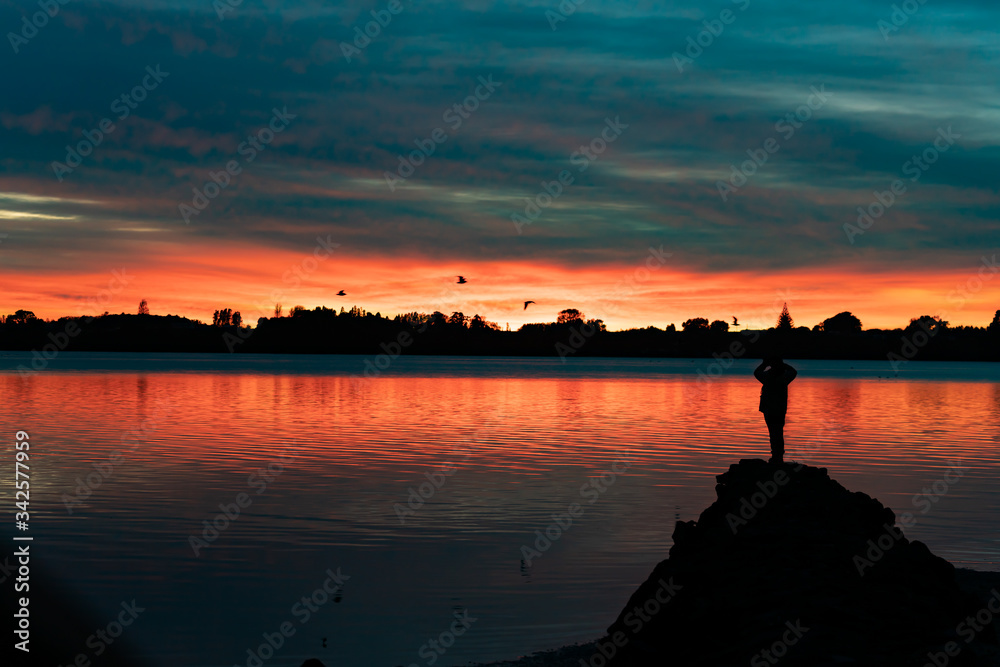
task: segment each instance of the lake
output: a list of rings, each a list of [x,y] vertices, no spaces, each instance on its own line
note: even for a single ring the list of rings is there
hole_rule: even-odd
[[[297,667],[309,656],[335,666],[455,665],[506,658],[598,637],[669,548],[675,520],[694,520],[714,499],[715,477],[741,458],[768,458],[767,432],[757,406],[760,384],[751,376],[757,360],[737,360],[726,370],[713,360],[403,357],[390,361],[363,356],[189,355],[62,353],[41,372],[24,378],[15,371],[31,354],[0,352],[0,418],[7,433],[29,432],[32,458],[32,530],[37,548],[100,617],[115,618],[122,602],[134,599],[147,610],[127,631],[129,639],[162,666],[245,666],[264,639],[287,623],[295,632],[262,664]],[[791,387],[786,435],[788,458],[827,468],[835,479],[917,519],[906,534],[961,567],[1000,571],[1000,364],[910,361],[895,373],[886,361],[788,361],[800,371]],[[4,456],[14,460],[13,436],[5,438]],[[14,481],[6,474],[0,486],[12,498]],[[569,523],[566,516],[573,502],[581,506]]]

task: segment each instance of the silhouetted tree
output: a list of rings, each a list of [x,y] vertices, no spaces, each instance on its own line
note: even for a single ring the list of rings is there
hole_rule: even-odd
[[[138,310],[138,315],[149,315],[149,311],[148,304],[146,299],[141,299]]]
[[[782,311],[778,318],[776,328],[780,330],[791,330],[794,326],[793,320],[788,310],[787,303],[784,303]]]
[[[32,311],[19,309],[5,319],[7,323],[18,324],[24,324],[35,321],[38,319]]]
[[[559,312],[557,319],[557,323],[562,324],[583,319],[583,313],[577,309],[566,309]]]
[[[990,325],[987,326],[987,331],[995,335],[1000,335],[1000,310],[997,310]]]
[[[294,317],[257,319],[258,333],[240,351],[255,352],[307,351],[314,353],[364,353],[374,350],[379,341],[395,339],[403,330],[425,332],[428,322],[435,322],[434,333],[421,338],[412,351],[421,354],[552,354],[553,342],[582,340],[581,334],[589,340],[585,349],[573,349],[573,353],[601,356],[640,354],[654,356],[690,356],[723,349],[722,341],[734,332],[722,333],[724,320],[690,319],[679,325],[668,324],[665,331],[654,326],[607,332],[603,320],[564,318],[562,325],[554,321],[522,325],[518,332],[506,331],[478,314],[469,319],[458,311],[450,318],[439,311],[432,314],[414,312],[391,317],[367,313],[356,305],[349,313],[318,306],[308,311],[301,306],[294,309]],[[753,331],[763,336],[762,351],[773,342],[794,358],[844,358],[885,359],[887,354],[900,354],[900,331],[860,330],[860,321],[847,311],[816,325],[817,329],[858,331],[835,341],[831,335],[796,335],[788,331]],[[921,348],[921,358],[1000,361],[1000,310],[984,323],[989,327],[950,326],[938,317],[926,315],[911,320],[906,334],[911,344]],[[152,348],[179,351],[218,351],[219,346],[232,348],[236,333],[232,328],[248,326],[241,314],[226,308],[217,310],[209,324],[169,315],[144,320],[142,337]],[[0,320],[0,339],[8,349],[28,350],[44,346],[64,325],[63,320],[43,321],[25,309]],[[100,349],[134,349],[136,324],[144,319],[134,312],[86,318],[89,339]],[[924,332],[929,336],[945,326],[947,335],[937,336],[924,350]],[[219,329],[227,330],[229,339],[218,336]],[[805,326],[796,329],[808,333]]]
[[[933,333],[937,333],[947,327],[949,323],[940,319],[940,316],[933,316],[926,315],[916,318],[912,318],[904,330],[905,333],[911,333],[920,330],[925,330]]]
[[[300,305],[295,305],[291,310],[289,316],[292,317],[300,317],[306,313],[307,311],[305,307]],[[351,314],[354,315],[354,309],[352,309]]]
[[[481,330],[488,329],[499,330],[500,328],[498,324],[494,322],[488,322],[477,313],[469,322],[469,330]]]
[[[415,311],[413,312],[404,314],[399,317],[401,322],[411,327],[418,328],[431,319],[429,315],[423,314]]]
[[[723,333],[728,332],[729,328],[729,323],[725,321],[721,320],[716,320],[711,322],[709,326],[710,331],[717,333]]]
[[[851,333],[856,333],[861,331],[862,327],[861,321],[855,316],[849,312],[845,311],[823,321],[820,326],[820,330],[828,332]]]
[[[217,310],[213,313],[213,326],[226,326],[230,325],[232,317],[232,310],[228,308],[225,309]]]
[[[281,317],[282,311],[282,304],[278,303],[275,304],[274,312],[274,316],[277,317]],[[343,313],[343,309],[342,307],[342,311]]]

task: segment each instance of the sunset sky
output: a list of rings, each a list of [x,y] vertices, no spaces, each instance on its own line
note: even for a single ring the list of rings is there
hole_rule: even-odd
[[[0,72],[0,313],[26,308],[46,318],[100,311],[134,312],[143,297],[154,314],[174,313],[210,322],[213,310],[230,306],[251,323],[282,305],[361,307],[387,316],[414,310],[477,313],[502,325],[551,320],[565,307],[604,319],[610,329],[676,323],[698,316],[767,327],[786,301],[796,324],[810,326],[848,309],[868,327],[899,327],[920,314],[941,314],[953,324],[987,325],[1000,305],[1000,47],[995,30],[1000,14],[995,0],[902,3],[841,2],[809,3],[748,0],[703,3],[503,2],[241,0],[73,1],[42,17],[37,2],[17,0],[0,6]],[[754,154],[768,158],[748,178],[728,179]],[[858,231],[859,207],[883,213]],[[227,186],[200,200],[213,174]],[[531,224],[515,224],[511,215],[537,214]],[[374,38],[355,41],[367,24]]]

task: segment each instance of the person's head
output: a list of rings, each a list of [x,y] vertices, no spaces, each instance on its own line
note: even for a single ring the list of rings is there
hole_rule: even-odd
[[[783,365],[783,361],[781,357],[777,355],[771,355],[763,358],[764,365],[774,368],[779,367]]]

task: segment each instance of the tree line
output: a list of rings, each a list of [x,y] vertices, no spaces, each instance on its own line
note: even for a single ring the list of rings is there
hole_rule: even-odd
[[[174,315],[152,315],[145,299],[135,314],[104,314],[94,317],[65,317],[50,321],[40,319],[27,309],[0,317],[0,350],[41,350],[72,321],[79,329],[67,350],[133,351],[315,353],[378,354],[383,346],[405,333],[412,341],[404,353],[429,354],[559,356],[635,356],[708,357],[726,353],[738,340],[742,354],[752,356],[778,352],[789,358],[879,359],[898,353],[915,336],[923,342],[912,358],[929,359],[1000,360],[1000,309],[985,327],[953,326],[934,315],[914,316],[906,326],[896,329],[863,329],[860,319],[845,310],[811,327],[796,326],[786,305],[771,328],[752,331],[736,323],[697,317],[685,320],[679,329],[671,324],[662,329],[652,326],[609,332],[601,319],[587,318],[579,309],[562,309],[554,322],[526,323],[514,331],[478,314],[410,312],[387,318],[358,306],[336,310],[321,306],[310,310],[298,305],[285,314],[278,304],[273,317],[260,317],[252,328],[237,311],[225,306],[213,312],[211,324]]]

